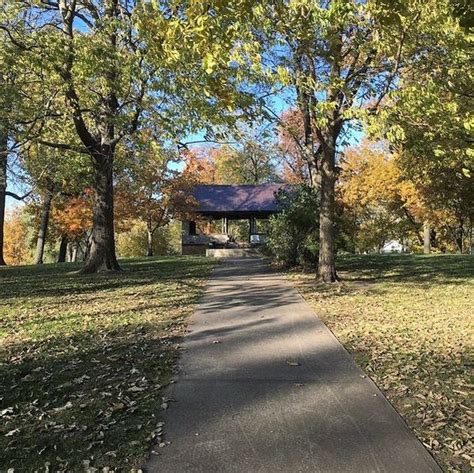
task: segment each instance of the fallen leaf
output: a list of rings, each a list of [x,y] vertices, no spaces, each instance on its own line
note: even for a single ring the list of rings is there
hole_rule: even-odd
[[[16,428],[17,429],[14,429],[5,434],[5,437],[11,437],[16,434],[20,432],[20,429]]]
[[[4,408],[1,412],[0,410],[0,417],[2,417],[8,414],[13,414],[13,407],[9,407],[5,409]]]

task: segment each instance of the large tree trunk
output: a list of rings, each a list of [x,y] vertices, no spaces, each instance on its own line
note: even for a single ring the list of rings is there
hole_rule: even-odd
[[[96,156],[92,156],[93,170],[94,174],[93,179],[94,203],[93,210],[93,224],[90,250],[84,266],[81,271],[83,273],[93,273],[103,269],[111,271],[120,271],[121,269],[116,258],[114,234],[114,225],[113,182],[113,151],[110,151],[107,155],[103,154]]]
[[[59,250],[58,254],[57,263],[63,263],[67,260],[66,259],[68,240],[66,235],[62,235],[61,238]]]
[[[150,257],[154,256],[153,247],[153,233],[152,222],[149,220],[147,223],[147,256]]]
[[[318,273],[321,279],[325,282],[335,282],[337,278],[335,263],[334,227],[335,217],[335,158],[336,154],[335,147],[335,140],[330,136],[327,141],[323,146],[323,150],[321,162],[320,185],[320,211],[319,234],[320,243]]]
[[[43,264],[44,250],[47,235],[49,220],[51,204],[53,198],[53,194],[52,190],[48,189],[44,198],[42,208],[41,221],[37,239],[36,254],[35,252],[34,264]]]
[[[6,150],[6,140],[0,135],[0,265],[6,265],[4,258],[4,223],[5,219],[6,191],[6,183],[7,179],[6,174],[7,157]]]

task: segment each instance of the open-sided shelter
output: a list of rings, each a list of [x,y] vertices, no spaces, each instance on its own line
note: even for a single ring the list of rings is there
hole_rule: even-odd
[[[229,236],[229,220],[249,220],[248,245],[256,245],[264,242],[265,235],[257,232],[257,219],[267,219],[280,210],[276,195],[282,188],[286,188],[286,184],[261,184],[259,185],[199,185],[195,187],[193,194],[197,206],[192,210],[195,220],[183,220],[182,225],[182,254],[205,254],[207,248],[223,248],[235,246],[237,242],[232,242]],[[209,223],[202,230],[203,225],[197,225],[197,221]],[[216,222],[218,227],[220,231],[216,233]]]

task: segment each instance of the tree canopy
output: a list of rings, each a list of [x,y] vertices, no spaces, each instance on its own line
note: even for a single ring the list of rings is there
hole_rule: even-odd
[[[392,220],[404,215],[415,239],[424,224],[453,235],[460,251],[464,251],[473,220],[472,81],[469,50],[472,16],[464,1],[444,0],[365,1],[267,0],[194,1],[164,0],[153,2],[110,0],[7,0],[1,5],[0,180],[0,245],[3,249],[5,198],[25,198],[11,189],[13,163],[21,168],[27,197],[43,211],[38,239],[37,262],[41,261],[49,224],[54,238],[77,240],[80,233],[86,256],[84,271],[119,270],[115,249],[115,233],[130,226],[133,218],[146,222],[148,234],[183,211],[183,188],[195,182],[254,183],[277,181],[312,185],[318,196],[318,273],[325,282],[337,280],[335,261],[341,212],[371,215],[380,203]],[[89,208],[92,220],[78,218],[84,231],[70,232],[66,225],[55,226],[56,216],[75,214],[68,206]],[[383,156],[368,148],[346,152],[361,129],[374,140],[386,140]],[[349,166],[362,166],[360,176],[350,175]],[[188,141],[208,143],[195,149]],[[390,195],[392,182],[397,189]]]

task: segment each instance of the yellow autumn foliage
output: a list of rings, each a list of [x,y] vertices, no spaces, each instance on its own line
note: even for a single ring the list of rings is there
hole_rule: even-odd
[[[23,220],[20,212],[15,212],[6,219],[4,227],[4,255],[6,263],[10,265],[16,265],[28,263],[30,256],[28,241],[28,230],[27,226]]]

